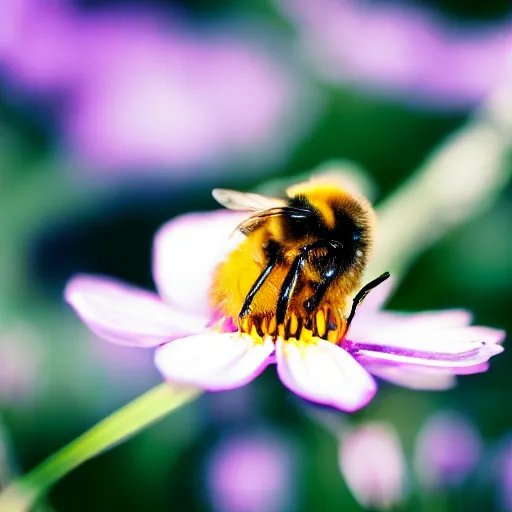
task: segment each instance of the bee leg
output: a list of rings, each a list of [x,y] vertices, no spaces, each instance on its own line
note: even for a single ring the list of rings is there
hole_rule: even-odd
[[[297,284],[300,273],[311,251],[325,247],[325,242],[321,240],[305,246],[304,246],[296,257],[292,263],[291,267],[282,284],[277,302],[276,311],[276,321],[278,326],[284,324],[285,317],[292,297]]]
[[[310,314],[314,312],[318,307],[323,297],[332,283],[340,273],[339,251],[343,249],[343,245],[335,240],[333,240],[326,243],[322,242],[318,242],[309,246],[309,251],[320,248],[326,251],[327,261],[319,269],[322,274],[321,280],[317,285],[311,297],[305,301],[303,305],[307,313]]]
[[[323,297],[334,280],[339,274],[339,266],[333,261],[325,270],[322,277],[322,281],[319,283],[314,292],[313,295],[304,302],[304,307],[307,313],[310,314],[314,312],[318,307]]]
[[[373,289],[389,278],[390,276],[389,272],[385,272],[380,276],[372,281],[366,284],[356,295],[353,300],[351,311],[348,318],[345,330],[345,335],[348,330],[353,319],[358,306],[359,306],[371,290]]]
[[[299,277],[303,265],[307,255],[302,251],[294,260],[287,275],[286,276],[281,287],[276,308],[276,322],[278,326],[284,324],[285,317]]]
[[[269,261],[269,262],[265,268],[259,276],[251,288],[246,297],[243,304],[239,314],[239,319],[241,319],[247,315],[250,311],[250,307],[253,301],[255,296],[269,275],[276,264],[276,260]]]
[[[268,247],[268,262],[266,266],[261,273],[249,291],[245,299],[239,314],[239,320],[246,316],[250,312],[250,307],[253,301],[255,296],[266,280],[275,266],[279,258],[279,254],[277,248],[272,245]]]

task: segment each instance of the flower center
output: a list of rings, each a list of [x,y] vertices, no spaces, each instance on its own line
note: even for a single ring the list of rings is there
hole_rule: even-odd
[[[336,344],[343,336],[345,332],[346,320],[336,311],[329,307],[319,309],[313,313],[308,315],[291,310],[288,313],[283,323],[278,325],[276,320],[276,316],[260,315],[248,315],[238,322],[239,331],[248,334],[256,340],[260,340],[269,335],[274,341],[281,337],[284,340],[291,339],[295,339],[303,341],[308,341],[315,337],[323,339]]]

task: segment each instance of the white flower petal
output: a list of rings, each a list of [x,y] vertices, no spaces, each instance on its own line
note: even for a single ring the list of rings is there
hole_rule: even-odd
[[[427,311],[419,313],[412,313],[384,311],[361,311],[362,305],[357,312],[350,327],[348,338],[359,342],[364,341],[391,344],[401,344],[401,339],[410,339],[411,335],[416,335],[420,332],[428,334],[427,331],[469,326],[472,319],[471,313],[461,309],[441,311]],[[364,300],[363,305],[365,305],[368,299]]]
[[[315,402],[333,406],[345,411],[352,412],[366,405],[373,397],[376,391],[376,383],[364,368],[355,361],[353,357],[343,349],[322,339],[310,344],[278,341],[276,347],[277,368],[281,380],[288,388],[300,396]]]
[[[412,389],[421,390],[444,390],[452,388],[456,383],[456,374],[449,369],[444,369],[425,367],[417,365],[401,365],[373,364],[364,364],[364,366],[370,373],[382,379],[397,385]]]
[[[87,275],[80,275],[71,279],[66,286],[65,295],[66,300],[74,309],[90,329],[100,337],[112,342],[125,345],[143,347],[153,347],[185,335],[204,331],[204,322],[194,317],[175,311],[163,303],[157,295],[122,283],[106,277]]]
[[[209,292],[213,273],[215,268],[233,247],[234,241],[239,241],[233,234],[237,226],[248,215],[224,210],[214,212],[187,214],[174,219],[163,226],[158,232],[154,240],[153,259],[153,271],[155,283],[160,294],[168,302],[178,309],[206,317],[210,316]]]
[[[357,323],[352,325],[347,337],[352,344],[350,352],[364,364],[384,362],[450,368],[472,367],[485,362],[492,356],[499,353],[503,350],[499,343],[504,339],[505,331],[478,326],[470,326],[471,314],[461,309],[436,312],[426,312],[414,314],[387,312],[379,312],[359,318]]]
[[[453,329],[426,329],[422,331],[408,331],[409,336],[407,339],[397,328],[396,339],[381,341],[379,333],[375,334],[376,340],[369,343],[356,341],[350,352],[364,364],[375,362],[403,363],[443,368],[449,368],[472,367],[486,362],[491,357],[502,352],[503,348],[498,344],[504,336],[504,332],[497,330],[475,326]]]
[[[234,388],[246,384],[264,370],[274,349],[272,341],[268,338],[262,343],[256,343],[249,335],[237,333],[210,333],[183,338],[158,348],[155,354],[155,364],[165,378],[171,381],[180,382],[195,385],[213,391]]]

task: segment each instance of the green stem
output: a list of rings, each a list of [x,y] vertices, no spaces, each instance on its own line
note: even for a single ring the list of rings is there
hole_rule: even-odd
[[[100,422],[82,435],[51,456],[23,477],[9,486],[0,496],[0,512],[23,512],[29,510],[39,498],[51,488],[61,478],[84,462],[94,457],[138,432],[183,405],[190,402],[200,394],[200,390],[193,388],[167,384],[163,383],[148,391]]]
[[[504,97],[500,89],[491,95],[484,107],[473,116],[468,123],[437,148],[419,170],[377,208],[379,220],[374,253],[366,272],[366,280],[370,280],[385,270],[390,271],[394,278],[394,284],[405,275],[408,268],[420,254],[444,236],[449,231],[477,215],[491,205],[510,179],[512,172],[510,161],[512,150],[512,118],[509,114],[512,102],[510,91]],[[508,91],[512,90],[512,84],[508,83]]]

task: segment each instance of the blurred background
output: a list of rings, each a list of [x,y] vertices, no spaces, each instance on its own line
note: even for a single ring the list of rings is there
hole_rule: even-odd
[[[149,351],[114,346],[94,338],[63,301],[62,294],[67,279],[76,272],[107,274],[154,290],[150,269],[152,236],[161,224],[180,213],[217,208],[209,192],[214,186],[250,190],[271,180],[290,178],[333,159],[349,159],[366,169],[378,201],[390,196],[446,137],[463,125],[499,80],[512,54],[512,6],[508,0],[469,3],[459,0],[115,0],[2,0],[0,7],[0,435],[0,487],[25,472],[105,416],[160,381]],[[74,471],[55,488],[44,507],[57,511],[139,511],[296,512],[374,509],[482,511],[512,509],[512,465],[511,352],[506,350],[487,373],[460,378],[457,388],[444,392],[414,392],[382,383],[375,401],[352,417],[310,406],[294,397],[279,383],[273,367],[243,389],[204,396],[131,440]],[[508,184],[486,211],[455,229],[416,260],[388,307],[408,311],[457,307],[474,311],[476,323],[512,330],[512,187]],[[362,466],[354,473],[349,461],[360,460]]]

